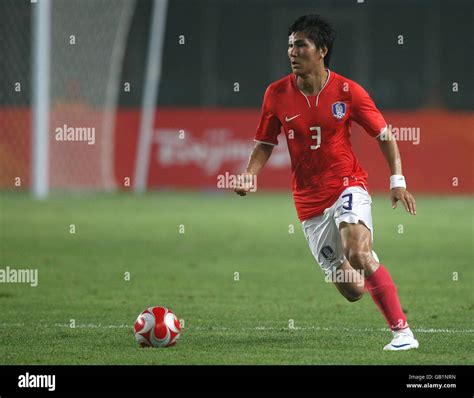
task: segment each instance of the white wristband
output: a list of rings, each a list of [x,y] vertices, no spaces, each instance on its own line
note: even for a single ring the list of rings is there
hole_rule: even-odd
[[[406,188],[406,181],[403,175],[392,175],[390,178],[390,189],[398,187],[401,187]]]

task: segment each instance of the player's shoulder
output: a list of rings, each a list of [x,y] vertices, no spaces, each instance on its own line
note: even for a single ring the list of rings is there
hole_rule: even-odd
[[[288,74],[280,79],[269,84],[267,88],[267,92],[272,94],[273,95],[283,94],[291,89],[292,81],[293,78],[294,80],[294,75],[292,74]]]
[[[342,88],[345,91],[351,92],[357,94],[363,93],[367,91],[358,83],[348,78],[333,71],[331,71],[331,75],[333,75],[333,80],[335,84],[338,88]]]

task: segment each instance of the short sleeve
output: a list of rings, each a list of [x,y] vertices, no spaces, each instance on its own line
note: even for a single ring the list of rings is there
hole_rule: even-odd
[[[387,126],[387,124],[383,116],[376,106],[366,90],[356,83],[351,84],[352,104],[352,119],[363,127],[370,136],[377,137],[384,131]]]
[[[281,124],[274,111],[274,99],[271,87],[268,87],[265,93],[264,98],[260,120],[258,126],[254,141],[259,142],[266,143],[272,145],[278,145],[278,141],[277,137],[281,130]]]

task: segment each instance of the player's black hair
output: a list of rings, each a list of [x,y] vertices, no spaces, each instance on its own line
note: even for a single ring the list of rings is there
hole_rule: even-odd
[[[314,14],[299,17],[289,28],[288,36],[295,32],[300,32],[305,34],[315,45],[319,49],[326,47],[328,51],[324,59],[324,64],[327,68],[329,66],[332,49],[336,33],[333,27],[329,22],[318,15]]]

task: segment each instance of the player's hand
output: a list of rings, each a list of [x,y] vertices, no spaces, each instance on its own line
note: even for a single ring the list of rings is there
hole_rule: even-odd
[[[237,176],[237,182],[235,187],[234,190],[237,194],[241,196],[245,196],[249,192],[254,192],[256,188],[254,181],[255,181],[255,175],[246,172],[241,174]]]
[[[405,188],[401,187],[391,188],[391,197],[392,207],[394,210],[397,206],[397,202],[400,201],[404,206],[407,212],[413,215],[416,215],[416,202],[414,198]]]

